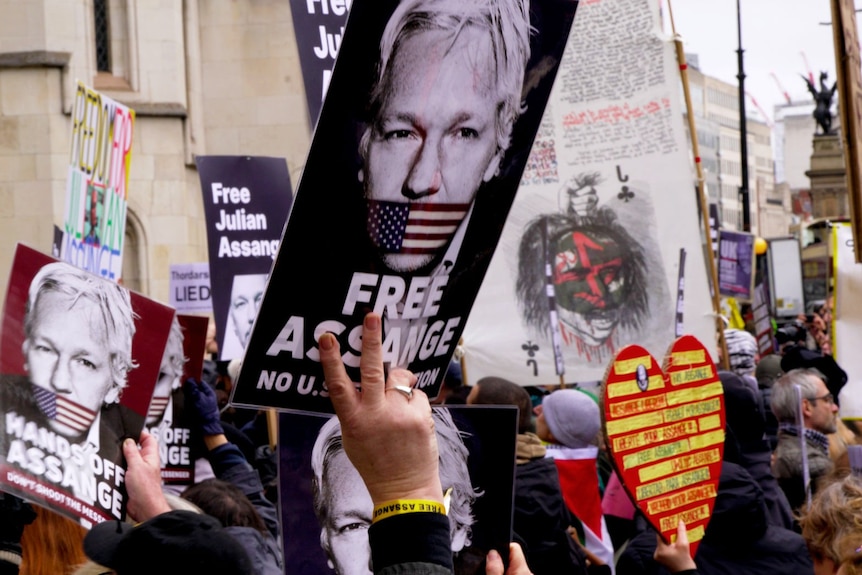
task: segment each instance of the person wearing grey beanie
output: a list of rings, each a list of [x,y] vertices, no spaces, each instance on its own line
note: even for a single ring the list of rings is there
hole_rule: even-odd
[[[607,565],[612,574],[614,570],[614,549],[602,511],[597,468],[598,449],[596,440],[601,426],[599,407],[596,400],[585,392],[575,389],[560,389],[549,394],[535,410],[537,436],[549,444],[546,456],[553,459],[557,468],[563,497],[567,507],[581,525],[577,530],[583,546],[599,561]]]
[[[538,412],[539,416],[537,420],[537,433],[540,438],[550,443],[554,443],[571,448],[584,448],[595,444],[595,440],[601,425],[599,410],[597,403],[584,392],[573,389],[562,389],[554,392],[545,397]]]

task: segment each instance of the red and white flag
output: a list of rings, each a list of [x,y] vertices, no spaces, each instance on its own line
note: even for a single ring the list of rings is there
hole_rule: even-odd
[[[549,444],[546,456],[554,459],[557,467],[563,497],[569,511],[581,522],[585,536],[584,546],[608,565],[614,574],[614,551],[602,512],[601,501],[596,463],[599,448],[591,447],[575,449]]]

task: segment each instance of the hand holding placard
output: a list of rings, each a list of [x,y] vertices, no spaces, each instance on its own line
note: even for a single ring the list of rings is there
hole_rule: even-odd
[[[696,565],[691,556],[690,546],[688,540],[686,526],[681,520],[678,525],[676,538],[673,543],[667,543],[662,539],[660,535],[656,535],[657,541],[657,547],[653,558],[659,563],[664,566],[672,573],[678,573],[684,571],[696,569]]]

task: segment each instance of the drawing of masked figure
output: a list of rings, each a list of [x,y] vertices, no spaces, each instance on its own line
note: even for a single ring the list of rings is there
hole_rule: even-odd
[[[541,214],[527,225],[520,241],[517,286],[517,294],[523,319],[529,325],[543,333],[550,333],[550,305],[555,304],[564,344],[578,346],[588,357],[592,351],[612,351],[617,346],[613,337],[620,326],[635,329],[640,328],[648,308],[645,258],[641,246],[619,222],[613,209],[599,206],[595,186],[600,183],[599,173],[589,173],[576,176],[569,180],[560,191],[560,213]],[[545,272],[546,263],[551,263],[550,278]],[[554,297],[543,297],[545,293]]]

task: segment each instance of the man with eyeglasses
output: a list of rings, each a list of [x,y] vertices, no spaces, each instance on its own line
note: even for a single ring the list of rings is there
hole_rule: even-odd
[[[823,374],[812,368],[799,368],[786,372],[775,384],[772,389],[771,408],[779,423],[778,442],[773,455],[772,470],[794,511],[806,504],[806,486],[804,482],[802,446],[804,441],[812,495],[818,489],[818,480],[832,471],[833,463],[829,456],[829,434],[836,432],[838,407],[832,394],[827,387]],[[797,423],[797,385],[801,392],[801,411],[803,430],[799,429]]]

